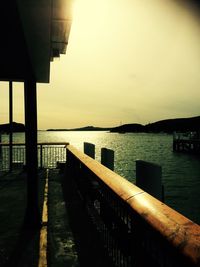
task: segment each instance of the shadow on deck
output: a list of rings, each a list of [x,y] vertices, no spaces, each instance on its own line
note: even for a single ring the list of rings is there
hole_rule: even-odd
[[[0,266],[4,267],[21,266],[37,266],[38,262],[39,248],[39,230],[31,230],[23,227],[24,223],[24,218],[26,207],[26,173],[16,170],[11,173],[0,173],[0,240]],[[40,207],[42,207],[43,197],[43,193],[44,177],[40,171],[39,175],[40,179],[40,193],[39,191],[40,200],[39,198]]]
[[[65,184],[64,174],[52,169],[49,173],[48,213],[48,221],[47,266],[57,267],[72,266],[87,266],[89,267],[112,266],[104,254],[104,252],[99,243],[97,238],[87,217],[78,196],[75,192],[72,184]],[[34,267],[39,266],[39,249],[40,230],[32,230],[23,228],[23,223],[26,205],[26,176],[25,172],[15,171],[11,173],[0,174],[0,255],[0,267],[7,267],[17,266],[24,267]],[[42,208],[44,192],[45,178],[46,176],[45,171],[39,171],[39,177],[40,185],[39,196],[40,210],[42,214]],[[63,193],[62,186],[63,182],[65,187],[63,199]]]

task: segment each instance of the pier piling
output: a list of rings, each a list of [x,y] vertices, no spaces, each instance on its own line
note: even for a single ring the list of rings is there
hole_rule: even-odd
[[[153,196],[162,201],[163,199],[162,177],[162,167],[156,164],[140,160],[137,160],[136,163],[136,185],[144,190]]]
[[[107,167],[113,171],[114,171],[114,151],[110,149],[104,148],[102,148],[101,151],[101,164]]]
[[[84,153],[94,159],[95,159],[95,145],[91,143],[84,142]]]

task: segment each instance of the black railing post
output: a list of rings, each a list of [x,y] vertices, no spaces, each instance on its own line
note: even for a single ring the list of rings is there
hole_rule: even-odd
[[[43,151],[43,146],[41,143],[40,148],[40,168],[44,167],[43,166],[43,153],[42,155]]]

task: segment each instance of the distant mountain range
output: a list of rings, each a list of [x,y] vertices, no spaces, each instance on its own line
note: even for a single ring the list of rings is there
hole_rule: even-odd
[[[120,133],[139,132],[147,132],[158,133],[160,132],[171,133],[175,131],[180,132],[196,131],[200,132],[200,116],[195,116],[197,117],[186,118],[182,118],[170,119],[162,120],[144,125],[136,123],[126,124],[115,127],[100,127],[88,126],[79,128],[67,129],[49,129],[46,131],[107,131]],[[24,124],[20,123],[13,122],[12,126],[13,132],[24,132],[25,128]],[[9,123],[5,124],[0,124],[0,132],[4,132],[9,133],[10,131],[10,127]]]
[[[121,125],[116,127],[104,128],[100,127],[88,126],[80,128],[66,129],[49,129],[46,131],[106,131],[122,133],[135,132],[150,132],[157,133],[162,132],[171,133],[175,131],[179,132],[196,131],[200,131],[200,116],[195,116],[197,117],[186,118],[182,118],[170,119],[162,120],[144,125],[136,123],[128,124]]]

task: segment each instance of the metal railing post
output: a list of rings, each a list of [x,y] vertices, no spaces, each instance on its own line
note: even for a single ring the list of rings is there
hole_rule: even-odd
[[[44,145],[40,144],[40,168],[44,167],[43,166],[43,146]]]

